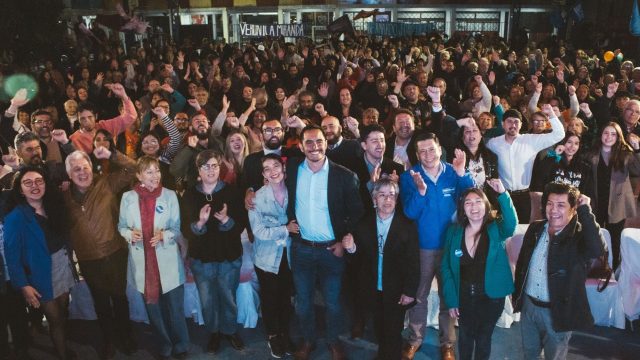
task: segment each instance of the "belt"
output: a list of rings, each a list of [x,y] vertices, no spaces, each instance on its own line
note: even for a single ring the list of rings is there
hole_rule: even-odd
[[[337,242],[336,240],[324,241],[323,242],[304,240],[306,239],[299,238],[297,241],[303,245],[311,247],[327,247],[336,244]]]
[[[484,288],[481,284],[463,283],[462,285],[461,283],[461,288],[467,293],[473,296],[480,295],[484,295]]]
[[[551,308],[551,304],[552,303],[548,302],[541,301],[529,295],[527,295],[529,299],[535,306],[545,308]]]
[[[529,193],[529,189],[527,188],[528,189],[514,190],[509,190],[509,193],[512,194],[520,194]]]

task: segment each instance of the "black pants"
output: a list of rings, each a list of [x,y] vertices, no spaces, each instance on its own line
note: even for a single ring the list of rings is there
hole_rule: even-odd
[[[458,344],[459,356],[461,360],[471,359],[475,349],[475,360],[484,360],[490,358],[491,348],[491,338],[497,321],[503,311],[505,298],[495,299],[488,298],[483,290],[471,292],[469,288],[462,285],[460,291],[460,316],[458,320],[459,328],[459,339]]]
[[[131,327],[129,317],[129,311],[128,300],[126,294],[127,272],[128,252],[127,248],[123,248],[108,256],[97,260],[83,261],[79,262],[80,268],[90,290],[93,298],[95,309],[101,329],[103,333],[105,343],[112,343],[112,334],[114,330],[122,340],[131,336]]]
[[[8,355],[9,347],[7,326],[8,324],[11,330],[14,349],[18,352],[26,352],[30,339],[28,328],[28,317],[24,298],[20,292],[12,288],[10,283],[6,282],[7,293],[0,293],[0,358]]]
[[[611,238],[611,249],[608,250],[612,253],[613,265],[614,270],[619,266],[621,259],[620,251],[621,241],[621,233],[624,229],[625,219],[620,222],[616,223],[606,223],[604,227],[609,231]]]
[[[367,321],[366,310],[362,305],[362,300],[363,292],[366,292],[362,284],[359,272],[362,265],[360,258],[356,256],[346,262],[345,270],[343,276],[343,282],[344,286],[342,287],[343,295],[346,298],[345,301],[351,315],[351,324],[352,328],[364,327]]]
[[[293,283],[292,274],[287,261],[287,253],[285,248],[279,267],[278,274],[264,271],[256,266],[255,269],[258,279],[260,287],[260,298],[262,311],[262,315],[267,335],[280,335],[289,336],[289,325],[293,308],[291,304],[291,298],[293,291]]]
[[[377,359],[394,360],[401,359],[402,351],[402,332],[404,325],[405,314],[407,307],[398,304],[399,299],[390,299],[387,301],[384,300],[383,293],[378,291],[375,297],[375,305],[373,310],[374,324],[374,329],[377,341],[379,346]]]
[[[529,191],[517,191],[513,192],[509,191],[510,195],[516,211],[518,218],[520,224],[527,224],[530,222],[531,208],[531,201]]]

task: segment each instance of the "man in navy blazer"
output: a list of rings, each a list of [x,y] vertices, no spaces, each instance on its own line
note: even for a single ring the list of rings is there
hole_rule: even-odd
[[[299,233],[292,234],[291,263],[296,293],[296,315],[300,321],[303,343],[295,354],[295,359],[307,359],[314,346],[315,332],[314,296],[315,284],[319,281],[326,308],[326,337],[333,359],[344,359],[344,353],[338,341],[338,332],[342,320],[340,312],[340,294],[345,263],[341,241],[344,236],[350,233],[363,214],[363,207],[359,194],[359,186],[357,177],[353,172],[331,161],[326,157],[327,141],[322,129],[314,125],[309,125],[302,130],[300,148],[305,155],[305,159],[290,159],[287,168],[287,185],[289,197],[287,212],[290,220],[296,220],[299,226]]]

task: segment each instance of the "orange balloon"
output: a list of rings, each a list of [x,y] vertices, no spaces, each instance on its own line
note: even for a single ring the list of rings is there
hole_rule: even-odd
[[[606,51],[604,54],[604,58],[606,62],[609,62],[613,60],[615,55],[614,54],[612,51]]]

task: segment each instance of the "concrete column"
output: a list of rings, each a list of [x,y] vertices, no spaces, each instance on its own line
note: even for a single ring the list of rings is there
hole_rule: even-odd
[[[230,43],[229,24],[229,16],[226,8],[222,8],[222,20],[223,32],[223,36],[227,43]]]

